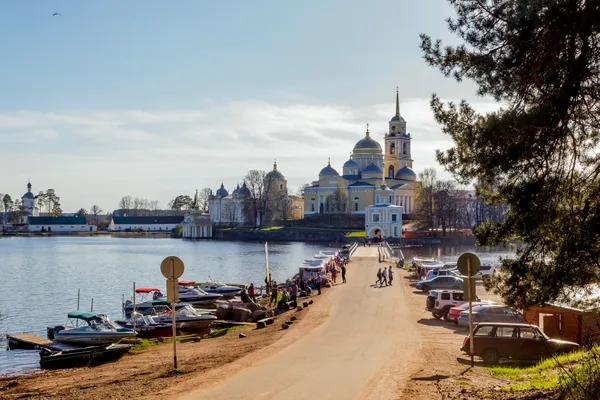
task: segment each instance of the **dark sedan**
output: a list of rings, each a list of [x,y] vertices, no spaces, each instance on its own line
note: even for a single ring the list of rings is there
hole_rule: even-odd
[[[437,276],[437,277],[427,280],[420,281],[416,283],[415,287],[420,290],[424,292],[429,292],[430,289],[463,289],[463,279],[453,276]]]
[[[485,364],[494,365],[502,358],[507,358],[515,360],[537,360],[558,353],[574,351],[580,347],[577,343],[548,338],[536,325],[512,323],[480,323],[473,329],[474,345],[473,355],[481,357]],[[461,351],[470,356],[470,337],[466,336]]]

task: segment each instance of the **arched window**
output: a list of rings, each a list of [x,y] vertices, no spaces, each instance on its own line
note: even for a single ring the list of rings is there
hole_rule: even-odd
[[[391,143],[390,148],[390,154],[395,154],[395,143]]]
[[[311,205],[311,211],[314,212],[315,210],[315,206],[313,202]]]
[[[391,205],[392,201],[392,195],[389,195],[389,202]]]
[[[283,184],[280,184],[280,190],[283,190]]]
[[[376,195],[376,204],[379,204],[380,202],[380,196],[379,195],[380,194]]]
[[[394,176],[394,172],[395,172],[393,164],[392,166],[391,164],[388,168],[388,178],[392,178],[393,180]]]
[[[354,205],[354,211],[358,211],[358,202],[355,202]]]
[[[407,154],[407,147],[406,143],[403,143],[403,154]]]

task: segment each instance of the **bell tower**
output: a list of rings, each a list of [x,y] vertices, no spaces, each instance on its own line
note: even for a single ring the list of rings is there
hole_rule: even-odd
[[[389,122],[389,131],[385,136],[385,155],[384,160],[386,167],[384,174],[387,179],[393,179],[398,170],[406,164],[412,169],[411,146],[411,136],[407,132],[405,119],[400,115],[399,92],[397,87],[396,100],[396,105],[395,114]]]

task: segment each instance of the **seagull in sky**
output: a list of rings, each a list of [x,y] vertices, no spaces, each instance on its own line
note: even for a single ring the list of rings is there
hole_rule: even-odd
[[[55,16],[62,15],[60,13],[54,13],[53,16]]]

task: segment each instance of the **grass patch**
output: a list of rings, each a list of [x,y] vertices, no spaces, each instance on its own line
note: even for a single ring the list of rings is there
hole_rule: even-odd
[[[141,343],[135,344],[132,346],[131,351],[136,352],[138,352],[157,345],[161,344],[161,342],[156,339],[141,339]]]
[[[349,237],[364,238],[366,234],[365,235],[365,231],[353,231],[349,232],[346,232],[345,237]]]
[[[494,367],[490,369],[491,376],[507,378],[518,381],[525,380],[527,375],[537,374],[554,369],[562,365],[570,364],[586,360],[592,356],[592,352],[581,350],[579,351],[557,355],[557,356],[545,359],[534,365],[522,364],[512,364]],[[598,351],[600,348],[598,348],[591,351]]]
[[[283,229],[283,226],[273,226],[271,227],[265,227],[260,229],[260,230],[265,231],[270,231],[279,230]]]
[[[186,372],[181,368],[171,368],[173,369],[169,369],[161,373],[158,377],[161,378],[166,378],[183,374]]]
[[[210,332],[210,333],[207,338],[214,338],[223,336],[230,332],[232,332],[243,328],[245,326],[241,325],[237,325],[233,326],[224,328],[216,329]]]

